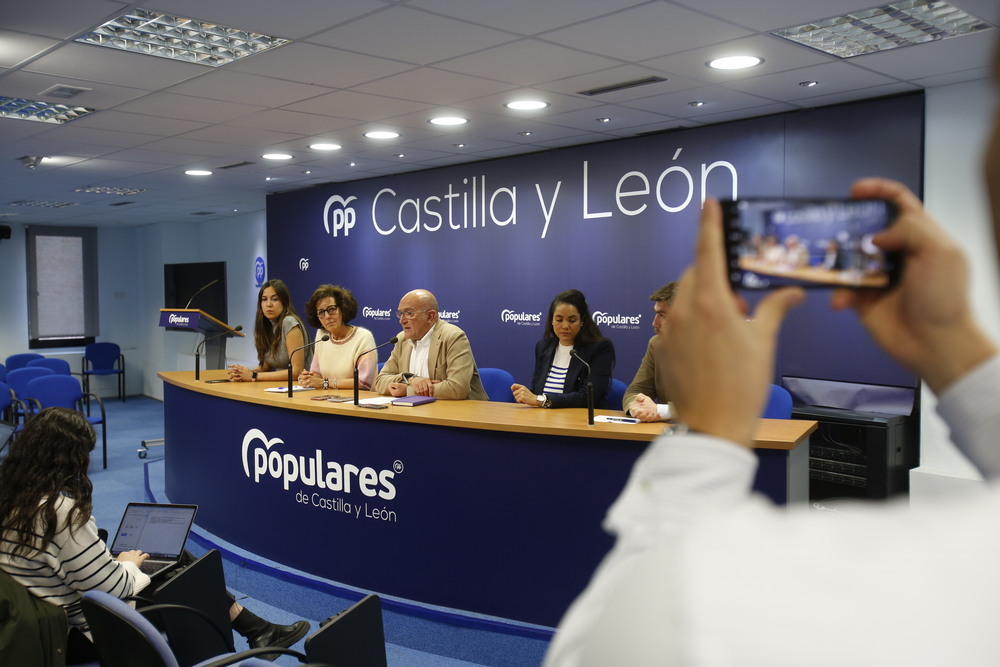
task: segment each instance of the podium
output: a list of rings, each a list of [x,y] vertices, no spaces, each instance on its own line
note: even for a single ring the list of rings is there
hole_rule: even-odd
[[[204,334],[206,341],[205,354],[205,370],[225,368],[226,360],[225,348],[227,339],[236,336],[242,337],[246,335],[235,330],[229,325],[199,309],[183,309],[165,308],[160,310],[160,317],[159,326],[172,330],[189,331]]]

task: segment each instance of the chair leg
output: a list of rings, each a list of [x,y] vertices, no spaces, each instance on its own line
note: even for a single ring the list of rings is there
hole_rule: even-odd
[[[102,442],[103,464],[103,468],[107,470],[107,444],[106,429],[107,427],[105,418],[105,422],[101,424],[102,432]]]

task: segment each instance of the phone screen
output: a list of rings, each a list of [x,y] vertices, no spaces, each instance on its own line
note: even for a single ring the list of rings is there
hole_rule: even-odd
[[[900,270],[900,256],[882,251],[871,242],[875,234],[892,224],[897,214],[893,203],[883,200],[822,200],[746,198],[721,202],[724,218],[727,265],[730,281],[735,289],[767,289],[790,285],[809,287],[887,288],[894,285]]]

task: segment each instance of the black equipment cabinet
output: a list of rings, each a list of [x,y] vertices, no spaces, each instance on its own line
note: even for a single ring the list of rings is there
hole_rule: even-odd
[[[883,499],[909,492],[909,470],[919,465],[919,421],[912,417],[808,406],[798,406],[793,409],[792,418],[815,420],[820,424],[810,439],[810,500],[841,498]]]

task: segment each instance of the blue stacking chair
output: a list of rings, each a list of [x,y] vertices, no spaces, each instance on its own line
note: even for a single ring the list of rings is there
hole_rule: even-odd
[[[118,390],[119,398],[123,403],[125,399],[125,382],[124,357],[121,352],[119,345],[111,342],[99,342],[86,345],[82,363],[83,389],[85,394],[90,394],[90,376],[105,376],[116,375],[118,379]]]
[[[25,400],[33,403],[38,410],[53,407],[62,407],[83,412],[85,395],[78,379],[69,375],[50,374],[29,380],[25,393]],[[107,450],[106,415],[103,403],[99,397],[90,394],[87,398],[95,400],[100,408],[100,416],[84,416],[91,424],[101,426],[102,438],[103,467],[107,469]]]
[[[45,357],[29,361],[26,367],[30,368],[35,367],[45,367],[50,369],[57,374],[68,375],[72,374],[70,364],[66,360],[59,358],[54,358]]]
[[[0,382],[2,382],[6,380],[7,369],[5,365],[2,363],[0,363]]]
[[[770,396],[762,417],[769,419],[790,419],[792,411],[793,403],[792,398],[789,392],[781,386],[772,384],[770,387]]]
[[[612,377],[609,390],[606,396],[606,401],[610,410],[623,410],[623,400],[624,394],[627,389],[627,385],[622,381]]]
[[[514,377],[510,372],[503,369],[486,367],[488,368],[478,368],[482,383],[490,401],[499,402],[516,402],[511,391],[511,386],[514,382]]]
[[[12,389],[4,382],[0,382],[0,453],[4,450],[10,440],[20,428],[18,423],[19,415],[25,412],[24,407],[20,400],[16,398]]]
[[[6,383],[13,391],[16,398],[21,402],[17,407],[18,411],[18,418],[25,418],[30,415],[32,406],[27,400],[27,388],[28,384],[31,380],[36,378],[55,374],[51,369],[44,367],[28,367],[27,366],[8,371]]]
[[[140,610],[133,609],[129,604],[105,592],[93,590],[85,593],[82,602],[82,608],[94,639],[94,644],[103,667],[131,667],[139,664],[145,667],[179,667],[179,662],[167,641],[159,631],[143,614],[159,611],[167,605],[151,605]],[[306,663],[306,656],[300,652],[284,648],[258,648],[219,656],[198,663],[193,667],[222,667],[226,665],[255,665],[259,663],[247,661],[257,656],[292,655]],[[169,604],[169,608],[187,608]]]
[[[37,353],[20,353],[11,355],[6,358],[5,363],[8,372],[17,369],[25,367],[31,361],[37,359],[44,358],[44,356]]]

